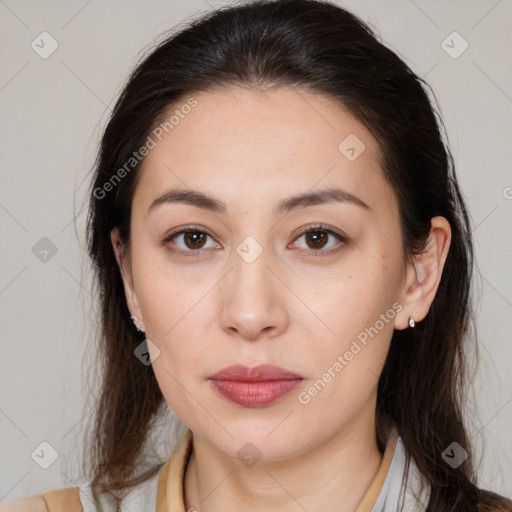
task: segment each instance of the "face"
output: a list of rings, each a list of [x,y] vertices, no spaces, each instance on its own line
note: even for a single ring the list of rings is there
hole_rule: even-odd
[[[256,445],[266,460],[282,460],[305,453],[342,433],[373,429],[376,389],[394,328],[405,313],[401,302],[406,276],[397,199],[378,164],[378,143],[364,126],[328,97],[285,88],[268,92],[232,89],[194,95],[197,105],[165,134],[144,160],[132,203],[131,242],[123,276],[128,306],[143,326],[149,341],[154,372],[167,403],[193,432],[233,458],[248,441]],[[270,384],[212,382],[211,377],[221,370],[236,363],[250,368],[264,364],[277,366],[301,378],[287,383],[281,375]],[[214,209],[189,202],[172,201],[169,192],[193,190],[209,196],[224,206]],[[293,196],[320,194],[315,201],[289,201]],[[325,190],[336,191],[326,200]]]

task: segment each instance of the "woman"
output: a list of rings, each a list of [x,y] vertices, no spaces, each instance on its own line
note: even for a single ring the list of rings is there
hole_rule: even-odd
[[[91,191],[89,219],[89,251],[97,274],[105,367],[92,447],[90,483],[47,492],[23,510],[110,511],[324,510],[349,511],[512,511],[512,501],[477,487],[470,442],[463,419],[465,337],[470,327],[471,238],[468,218],[437,115],[428,98],[425,84],[356,17],[334,4],[310,0],[280,0],[215,10],[163,42],[135,69],[119,99],[104,134]],[[167,461],[143,472],[148,434],[168,405],[189,429]]]

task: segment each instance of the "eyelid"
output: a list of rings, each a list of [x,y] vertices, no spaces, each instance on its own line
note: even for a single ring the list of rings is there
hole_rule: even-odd
[[[201,226],[197,225],[186,225],[188,226],[183,226],[175,229],[169,233],[165,235],[165,236],[162,242],[166,242],[173,238],[176,235],[189,232],[199,232],[204,233],[208,235],[212,238],[214,237],[208,230]]]
[[[335,235],[341,238],[346,239],[347,237],[341,233],[338,233],[337,229],[331,226],[320,223],[315,224],[311,224],[304,227],[299,230],[299,231],[295,236],[297,237],[314,230],[325,231]]]

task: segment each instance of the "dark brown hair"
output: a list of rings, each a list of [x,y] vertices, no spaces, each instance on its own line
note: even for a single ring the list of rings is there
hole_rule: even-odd
[[[110,232],[117,225],[124,250],[129,248],[131,203],[141,162],[125,165],[145,143],[152,130],[172,106],[184,103],[196,93],[222,87],[276,88],[291,87],[325,95],[341,103],[368,128],[380,145],[382,170],[398,197],[405,257],[423,250],[433,216],[443,216],[451,223],[452,241],[439,288],[427,317],[413,329],[394,332],[390,348],[378,385],[376,431],[380,450],[385,447],[384,424],[386,416],[395,420],[408,452],[432,488],[428,510],[437,512],[481,510],[512,511],[512,502],[489,491],[478,489],[471,446],[463,417],[467,385],[467,344],[472,338],[471,289],[473,254],[469,220],[459,188],[440,117],[429,96],[429,87],[395,53],[382,44],[367,24],[334,3],[311,0],[276,0],[228,6],[207,13],[165,39],[133,71],[116,104],[102,138],[91,189],[88,220],[88,252],[93,261],[101,313],[100,354],[102,361],[102,384],[91,443],[86,446],[94,486],[112,493],[137,483],[158,471],[159,465],[142,475],[134,476],[143,459],[149,433],[166,405],[151,366],[144,366],[133,354],[141,340],[129,317],[120,273],[110,241]],[[466,461],[454,469],[440,455],[454,441],[469,453]]]

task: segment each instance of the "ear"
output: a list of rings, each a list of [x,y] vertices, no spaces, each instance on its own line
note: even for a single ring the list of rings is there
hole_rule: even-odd
[[[131,315],[137,319],[137,325],[143,330],[145,330],[143,321],[137,297],[134,286],[129,257],[121,240],[119,234],[118,226],[111,230],[111,241],[115,255],[120,271],[123,283],[127,305]]]
[[[431,227],[425,251],[417,255],[413,255],[411,261],[407,263],[406,275],[400,299],[403,308],[395,317],[395,328],[400,330],[409,327],[409,317],[412,316],[416,322],[423,320],[427,315],[434,299],[439,285],[451,242],[451,230],[449,222],[443,217],[438,216],[431,219]]]

